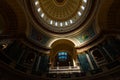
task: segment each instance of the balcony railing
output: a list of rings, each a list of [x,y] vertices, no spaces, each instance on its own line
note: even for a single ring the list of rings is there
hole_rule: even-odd
[[[81,71],[79,66],[74,66],[76,67],[72,66],[64,66],[60,67],[53,67],[51,68],[50,66],[49,71],[49,73],[80,73]]]

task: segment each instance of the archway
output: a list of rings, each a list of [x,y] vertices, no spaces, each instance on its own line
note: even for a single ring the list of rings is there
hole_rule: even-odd
[[[76,51],[74,45],[75,47],[74,43],[68,40],[64,39],[62,39],[55,41],[51,46],[52,48],[50,52],[50,57],[51,67],[55,67],[60,66],[58,67],[67,66],[74,66],[74,62],[76,59]]]

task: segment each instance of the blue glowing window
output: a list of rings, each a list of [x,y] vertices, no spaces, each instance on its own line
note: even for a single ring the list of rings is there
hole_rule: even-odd
[[[67,52],[60,52],[59,51],[58,56],[59,61],[63,61],[67,60],[67,54],[68,56]]]

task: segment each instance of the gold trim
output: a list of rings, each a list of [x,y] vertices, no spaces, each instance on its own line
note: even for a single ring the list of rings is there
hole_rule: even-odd
[[[63,1],[59,3],[59,2],[56,1],[58,0],[53,0],[53,1],[56,5],[57,6],[61,7],[65,5],[68,0],[63,0]]]
[[[69,1],[65,1],[64,6],[58,6],[57,4],[57,7],[55,1],[51,0],[53,1],[44,1],[43,3],[43,0],[39,0],[39,5],[40,3],[39,7],[40,6],[43,12],[44,14],[45,12],[46,17],[47,17],[52,20],[57,21],[63,21],[61,22],[69,20],[75,16],[80,8],[80,7],[82,4],[82,0],[80,0],[76,2],[77,4],[77,6],[73,0]],[[48,5],[45,5],[46,4]],[[73,8],[74,7],[76,8]]]

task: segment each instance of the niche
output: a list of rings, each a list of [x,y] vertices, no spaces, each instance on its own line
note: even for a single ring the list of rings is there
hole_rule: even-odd
[[[91,53],[96,62],[99,66],[101,66],[105,64],[106,64],[106,60],[103,54],[99,49],[94,49],[96,50],[92,50]]]

